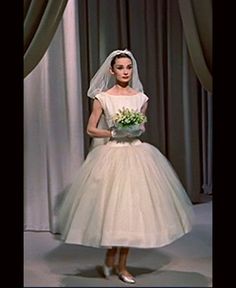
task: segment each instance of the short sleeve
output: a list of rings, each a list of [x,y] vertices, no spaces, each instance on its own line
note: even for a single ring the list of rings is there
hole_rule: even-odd
[[[94,99],[97,99],[100,103],[104,111],[105,106],[105,103],[104,98],[102,94],[98,94],[96,95],[95,95]]]
[[[142,98],[143,102],[142,104],[145,104],[149,99],[149,98],[146,94],[142,93],[142,97],[143,99]]]

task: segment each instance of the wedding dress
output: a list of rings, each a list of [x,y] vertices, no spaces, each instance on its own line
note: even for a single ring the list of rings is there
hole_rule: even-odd
[[[84,162],[76,174],[70,190],[61,206],[58,217],[61,239],[67,243],[98,247],[125,246],[125,247],[152,248],[164,246],[174,241],[190,231],[192,226],[193,211],[192,204],[185,190],[171,164],[163,154],[154,146],[137,138],[133,139],[108,140],[105,144],[96,146],[88,154]],[[148,98],[145,94],[141,92],[134,95],[113,95],[103,92],[94,97],[99,100],[103,108],[105,119],[108,127],[112,127],[112,117],[121,107],[129,108],[139,111]]]

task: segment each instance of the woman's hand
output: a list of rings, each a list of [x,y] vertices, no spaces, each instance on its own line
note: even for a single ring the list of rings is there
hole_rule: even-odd
[[[113,127],[112,126],[111,131],[112,138],[116,139],[128,137],[129,133],[127,130],[116,128],[118,127]]]
[[[144,124],[142,124],[134,128],[132,127],[128,128],[122,128],[112,127],[111,131],[112,135],[112,138],[126,138],[124,137],[130,138],[134,138],[138,137],[145,132],[145,128]]]

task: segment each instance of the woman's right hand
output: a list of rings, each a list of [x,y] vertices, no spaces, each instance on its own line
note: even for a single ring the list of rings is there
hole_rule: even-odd
[[[119,129],[116,127],[112,127],[111,130],[111,134],[112,138],[116,139],[128,137],[129,133],[129,132],[123,129]]]
[[[141,136],[145,131],[145,126],[142,124],[136,129],[129,128],[125,129],[114,127],[113,126],[111,130],[112,138],[126,138],[124,137],[131,138],[135,138]]]

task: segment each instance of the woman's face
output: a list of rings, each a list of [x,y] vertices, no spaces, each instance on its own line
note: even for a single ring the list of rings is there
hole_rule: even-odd
[[[118,82],[125,83],[130,81],[132,77],[133,68],[131,59],[124,57],[126,58],[117,58],[114,65],[113,66],[110,71],[115,77],[117,81]]]

